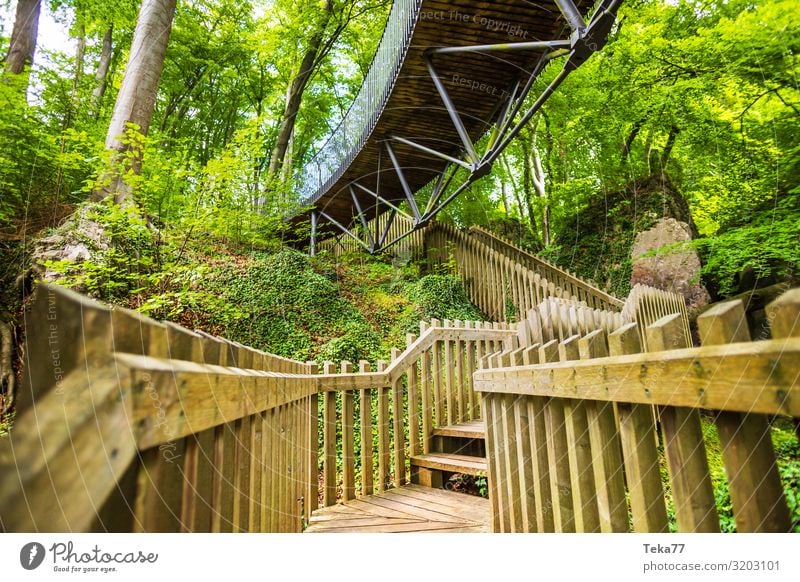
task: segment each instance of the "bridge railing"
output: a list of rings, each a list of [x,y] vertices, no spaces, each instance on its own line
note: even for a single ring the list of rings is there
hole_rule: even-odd
[[[716,425],[737,531],[789,531],[800,526],[790,515],[783,490],[794,486],[781,481],[771,438],[771,423],[793,418],[797,428],[800,406],[800,288],[784,295],[768,307],[773,339],[751,342],[741,301],[719,304],[697,319],[702,346],[691,348],[681,312],[665,316],[645,326],[645,339],[635,321],[609,333],[601,329],[490,355],[488,368],[475,372],[475,389],[482,394],[482,407],[487,426],[488,481],[495,531],[581,532],[606,531],[665,532],[669,530],[712,532],[721,530],[702,425]],[[665,464],[669,477],[668,487],[660,470]]]
[[[356,97],[342,120],[322,146],[295,176],[296,189],[301,200],[310,202],[316,193],[325,190],[339,178],[365,144],[376,124],[386,104],[408,49],[413,29],[418,17],[421,0],[394,0],[378,49]]]
[[[622,306],[622,301],[598,288],[589,282],[566,270],[561,268],[550,262],[523,249],[517,245],[494,233],[477,226],[473,226],[468,231],[470,235],[477,238],[498,252],[505,255],[529,269],[536,272],[559,288],[563,289],[568,295],[572,296],[594,308],[619,310]]]
[[[499,251],[486,242],[486,237],[475,237],[448,224],[434,223],[425,231],[425,243],[429,267],[453,262],[472,301],[489,317],[501,321],[522,320],[528,311],[549,297],[584,303],[592,308],[610,311],[620,311],[624,302],[589,286],[576,277],[564,273],[554,280],[548,278],[556,268],[548,265],[545,272],[526,264],[524,251],[511,255]]]
[[[124,309],[112,309],[62,288],[39,284],[35,301],[26,314],[26,376],[19,395],[17,419],[9,437],[0,441],[0,527],[7,531],[251,531],[298,532],[317,504],[316,455],[317,386],[314,365],[285,359],[174,325],[160,323]]]
[[[472,385],[472,375],[486,355],[513,344],[518,332],[501,323],[448,321],[440,322],[434,319],[428,324],[422,323],[420,336],[409,335],[407,348],[402,352],[394,349],[391,363],[379,362],[373,370],[368,362],[361,361],[357,373],[352,363],[343,361],[339,367],[327,361],[317,379],[322,401],[322,435],[321,456],[323,463],[322,505],[326,506],[402,485],[410,480],[409,461],[412,456],[430,453],[433,429],[481,418],[480,404]]]

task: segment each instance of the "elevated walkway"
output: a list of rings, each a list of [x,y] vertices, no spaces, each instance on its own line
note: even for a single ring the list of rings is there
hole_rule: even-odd
[[[295,223],[310,222],[312,254],[317,240],[334,232],[345,232],[372,253],[395,244],[409,233],[391,239],[388,235],[392,220],[400,215],[412,219],[414,229],[423,227],[473,182],[488,174],[495,160],[570,72],[605,45],[621,0],[603,0],[590,15],[593,4],[587,0],[546,0],[538,2],[463,0],[456,3],[439,0],[395,0],[378,50],[355,101],[328,140],[295,176],[295,187],[305,208],[292,218]],[[562,68],[544,88],[536,82],[551,63]],[[371,231],[365,223],[385,213],[389,216],[386,229]]]

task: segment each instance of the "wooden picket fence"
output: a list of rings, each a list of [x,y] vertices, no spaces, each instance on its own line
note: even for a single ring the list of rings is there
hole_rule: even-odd
[[[664,316],[646,326],[644,338],[637,322],[629,323],[610,333],[602,329],[541,341],[520,349],[508,349],[489,356],[474,378],[475,390],[482,394],[482,409],[486,420],[489,486],[495,532],[665,532],[669,530],[668,506],[674,511],[677,530],[687,532],[719,532],[719,523],[701,426],[701,411],[716,423],[738,532],[789,531],[792,527],[770,435],[770,422],[777,417],[800,418],[800,288],[787,293],[768,307],[773,339],[751,342],[741,301],[719,304],[697,319],[703,346],[691,348],[681,312]],[[661,479],[660,465],[665,464],[669,474],[669,496]]]
[[[437,265],[446,265],[456,269],[472,302],[482,310],[489,318],[500,321],[520,321],[528,311],[546,299],[553,298],[584,304],[593,308],[609,311],[619,311],[624,303],[578,278],[540,260],[534,264],[525,260],[533,256],[504,245],[505,252],[500,252],[485,240],[500,241],[482,230],[479,237],[442,223],[433,223],[425,230],[425,244],[428,269],[435,269]]]
[[[602,309],[618,309],[622,307],[622,302],[615,297],[599,289],[594,283],[587,281],[575,274],[523,249],[517,245],[495,233],[478,226],[472,226],[467,231],[470,236],[476,239],[530,271],[537,273],[555,287],[563,290],[568,296],[593,308]]]
[[[18,400],[18,415],[10,437],[0,442],[0,527],[7,531],[221,531],[296,532],[315,508],[317,496],[316,467],[317,388],[314,365],[281,358],[171,324],[164,324],[123,309],[112,309],[62,288],[39,284],[34,304],[26,312],[26,374]]]
[[[422,323],[419,337],[410,334],[404,352],[394,349],[392,362],[379,361],[374,371],[367,361],[360,362],[358,373],[351,362],[342,361],[338,372],[334,363],[326,362],[318,379],[323,400],[323,492],[322,507],[403,485],[410,481],[410,459],[416,455],[430,453],[433,429],[482,418],[479,400],[472,386],[472,378],[479,361],[488,354],[511,345],[518,333],[506,324],[468,321],[440,322],[434,318],[429,324]],[[341,463],[337,465],[337,453],[341,450]]]

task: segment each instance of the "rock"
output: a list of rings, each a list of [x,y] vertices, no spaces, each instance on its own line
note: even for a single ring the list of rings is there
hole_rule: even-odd
[[[32,258],[33,265],[41,275],[41,281],[52,282],[60,278],[60,274],[44,268],[44,263],[48,261],[66,261],[79,263],[97,258],[110,248],[110,240],[103,226],[91,218],[89,209],[85,206],[77,209],[75,213],[63,224],[48,236],[35,242]]]
[[[681,245],[675,249],[655,254],[649,254],[668,245],[691,241],[690,229],[688,225],[673,218],[662,218],[650,229],[637,234],[631,254],[633,264],[630,285],[645,284],[659,289],[672,291],[683,295],[687,303],[687,308],[691,311],[707,305],[710,301],[710,295],[700,281],[700,272],[701,266],[698,254],[693,248]]]

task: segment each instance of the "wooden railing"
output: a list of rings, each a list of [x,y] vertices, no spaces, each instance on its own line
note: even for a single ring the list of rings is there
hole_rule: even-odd
[[[778,416],[800,417],[800,290],[792,290],[768,307],[773,339],[751,342],[741,301],[717,305],[697,319],[703,347],[691,348],[681,313],[665,316],[645,327],[647,352],[636,321],[609,333],[602,329],[490,355],[487,368],[475,372],[475,390],[481,393],[487,429],[488,476],[495,531],[581,532],[606,531],[666,532],[670,527],[668,508],[673,509],[677,531],[712,532],[720,529],[701,422],[701,412],[717,426],[737,531],[789,531],[792,527],[770,435],[770,422]],[[670,483],[662,482],[661,463],[666,464]]]
[[[546,299],[553,298],[585,303],[591,307],[611,311],[620,311],[623,302],[589,286],[576,278],[565,274],[559,280],[563,286],[520,261],[526,255],[519,255],[513,258],[496,250],[483,241],[450,225],[434,222],[425,232],[425,244],[429,268],[444,264],[453,264],[460,276],[471,300],[489,317],[500,321],[521,320],[529,310]]]
[[[478,226],[469,227],[468,233],[497,251],[530,270],[538,273],[557,287],[591,307],[603,309],[618,309],[622,307],[622,301],[598,288],[592,283],[583,279],[575,274],[523,249],[512,242],[492,232]]]
[[[408,469],[410,456],[430,452],[432,429],[481,418],[480,404],[472,386],[473,372],[485,355],[512,345],[518,333],[504,324],[479,322],[439,321],[434,319],[428,324],[422,323],[420,337],[409,336],[407,347],[402,353],[394,349],[392,363],[378,362],[374,372],[368,362],[360,361],[358,373],[351,362],[342,362],[338,374],[335,363],[326,362],[317,381],[323,400],[322,422],[323,494],[322,505],[326,506],[406,483],[410,477]],[[341,451],[341,463],[337,463],[337,451]]]
[[[0,441],[0,526],[7,531],[244,531],[297,532],[317,505],[316,461],[317,386],[314,365],[285,359],[170,324],[163,324],[123,309],[111,309],[62,288],[39,285],[34,305],[26,312],[26,374],[18,402],[18,416],[9,438]]]

